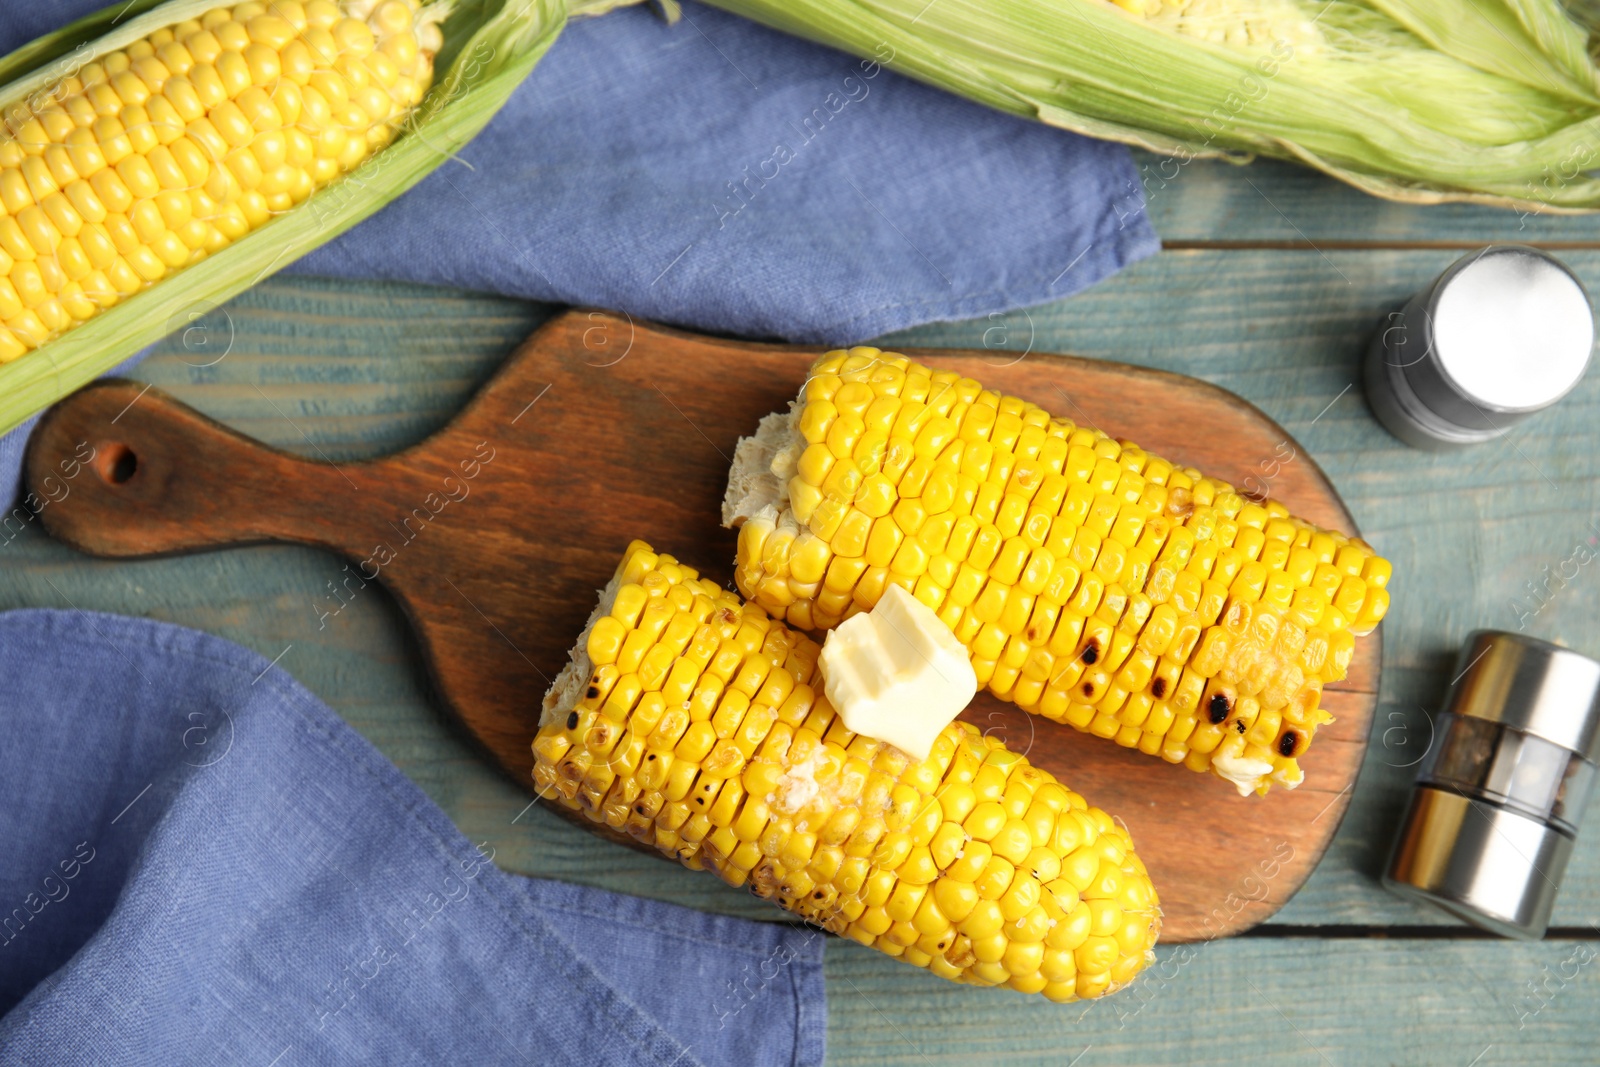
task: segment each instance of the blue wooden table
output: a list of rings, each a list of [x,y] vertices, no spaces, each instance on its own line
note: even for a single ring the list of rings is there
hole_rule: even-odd
[[[828,945],[831,1063],[1124,1065],[1135,1063],[1436,1064],[1455,1067],[1600,1061],[1600,813],[1576,851],[1548,939],[1535,945],[1499,942],[1384,892],[1376,879],[1455,652],[1467,630],[1484,625],[1527,631],[1600,654],[1600,566],[1563,566],[1600,538],[1600,374],[1501,442],[1446,456],[1411,451],[1388,436],[1367,413],[1358,380],[1358,357],[1381,317],[1465,250],[1493,240],[1553,247],[1592,288],[1600,287],[1600,222],[1457,207],[1421,209],[1384,204],[1288,166],[1191,163],[1169,181],[1142,155],[1162,253],[1085,294],[1003,317],[922,328],[878,343],[1065,352],[1174,370],[1210,380],[1252,401],[1297,437],[1338,486],[1366,537],[1395,563],[1394,607],[1383,629],[1385,673],[1372,744],[1346,820],[1315,876],[1272,922],[1234,940],[1158,948],[1159,961],[1129,992],[1085,1007],[951,985],[845,941]],[[399,611],[375,585],[324,619],[343,562],[308,548],[260,547],[136,563],[92,561],[28,528],[0,539],[0,607],[58,606],[147,615],[211,631],[253,648],[289,671],[357,726],[507,868],[768,920],[782,915],[714,880],[605,844],[528,803],[526,794],[478,761],[456,731],[431,705]],[[551,308],[463,293],[388,285],[277,278],[206,318],[208,354],[169,344],[137,374],[241,431],[290,450],[342,460],[391,452],[437,429]]]

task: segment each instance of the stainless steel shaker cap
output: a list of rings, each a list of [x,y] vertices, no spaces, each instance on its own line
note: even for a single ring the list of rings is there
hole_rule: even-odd
[[[1585,288],[1563,264],[1539,250],[1521,246],[1491,246],[1461,258],[1389,320],[1371,344],[1364,370],[1369,403],[1384,425],[1399,438],[1418,447],[1438,449],[1491,440],[1504,434],[1519,420],[1556,402],[1577,384],[1588,366],[1595,335],[1594,315]]]
[[[1535,939],[1543,936],[1595,777],[1594,761],[1600,744],[1600,663],[1578,653],[1522,634],[1479,630],[1470,635],[1462,651],[1429,756],[1422,767],[1383,880],[1391,889],[1436,905],[1501,935]]]
[[[1561,646],[1524,635],[1482,629],[1469,635],[1454,669],[1457,678],[1446,699],[1444,710],[1503,724],[1531,734],[1582,755],[1591,762],[1600,762],[1600,662]]]

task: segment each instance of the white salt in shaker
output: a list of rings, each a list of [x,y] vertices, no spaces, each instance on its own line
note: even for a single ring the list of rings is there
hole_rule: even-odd
[[[1364,370],[1366,392],[1371,409],[1392,434],[1415,447],[1438,450],[1491,440],[1505,434],[1516,422],[1556,402],[1579,383],[1588,365],[1595,334],[1594,317],[1586,290],[1568,268],[1544,252],[1525,246],[1491,246],[1463,257],[1391,316],[1368,350]]]

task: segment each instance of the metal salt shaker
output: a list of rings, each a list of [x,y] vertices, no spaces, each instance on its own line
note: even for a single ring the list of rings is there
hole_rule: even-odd
[[[1595,334],[1594,315],[1585,289],[1568,268],[1540,250],[1522,246],[1491,246],[1463,257],[1391,316],[1368,350],[1364,368],[1366,394],[1376,416],[1394,436],[1418,448],[1441,450],[1491,440],[1507,433],[1516,422],[1556,402],[1576,385],[1587,369]]]
[[[1456,665],[1456,677],[1436,722],[1433,746],[1422,765],[1383,880],[1387,886],[1403,895],[1430,902],[1474,924],[1510,938],[1542,938],[1595,778],[1600,748],[1600,662],[1548,642],[1504,631],[1477,631],[1470,635]]]

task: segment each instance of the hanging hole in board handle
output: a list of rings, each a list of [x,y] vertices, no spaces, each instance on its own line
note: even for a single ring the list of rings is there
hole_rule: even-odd
[[[133,477],[138,468],[138,458],[132,449],[124,443],[116,442],[103,444],[97,448],[93,464],[102,481],[109,485],[118,486],[126,483]]]

